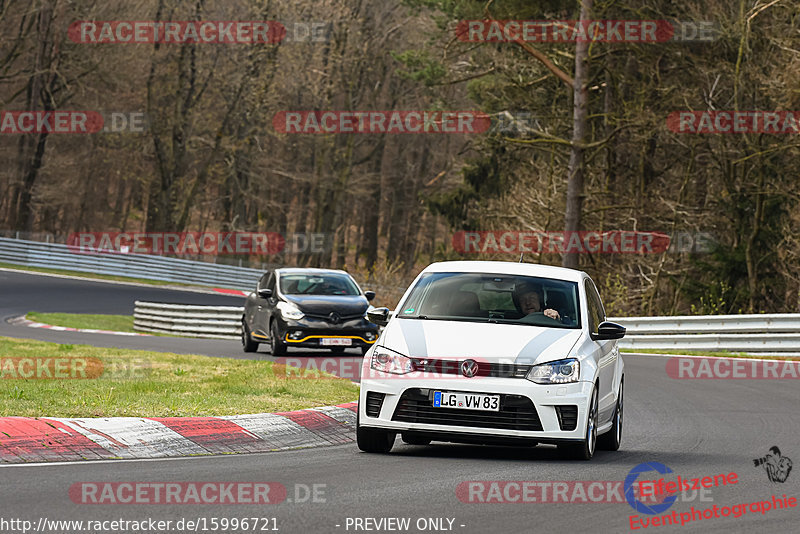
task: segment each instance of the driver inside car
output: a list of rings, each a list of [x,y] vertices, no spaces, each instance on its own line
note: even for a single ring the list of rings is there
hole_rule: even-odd
[[[542,288],[537,285],[524,282],[515,286],[514,291],[514,295],[521,311],[527,317],[531,317],[544,315],[544,316],[557,321],[562,320],[559,312],[551,308],[545,308]]]

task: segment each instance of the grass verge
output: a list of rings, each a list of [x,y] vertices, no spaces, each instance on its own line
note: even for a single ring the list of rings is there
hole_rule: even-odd
[[[795,361],[800,360],[800,357],[792,356],[761,356],[745,353],[721,351],[701,351],[681,350],[639,349],[619,349],[624,353],[636,353],[659,354],[677,355],[698,356],[736,358],[790,360]]]
[[[0,416],[57,417],[93,417],[136,416],[140,417],[209,416],[284,411],[349,402],[357,399],[359,388],[348,380],[333,378],[291,378],[292,373],[283,373],[283,366],[267,361],[241,360],[134,350],[102,348],[85,345],[69,345],[0,337]],[[29,374],[36,365],[49,365],[51,370],[58,361],[66,362],[67,374],[78,368],[75,363],[80,361],[92,376],[92,370],[102,368],[102,374],[96,378],[20,378],[20,374]],[[23,360],[33,360],[33,364],[22,364]]]
[[[133,323],[133,316],[117,315],[81,314],[61,313],[51,313],[29,312],[25,317],[30,320],[56,326],[84,329],[91,329],[106,330],[120,332],[134,332]]]

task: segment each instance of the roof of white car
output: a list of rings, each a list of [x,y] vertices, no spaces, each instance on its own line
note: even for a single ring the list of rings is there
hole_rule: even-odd
[[[276,272],[283,274],[327,274],[343,274],[350,275],[346,271],[334,269],[315,268],[295,267],[284,267],[276,269]]]
[[[425,268],[423,272],[469,272],[493,274],[518,275],[540,277],[579,282],[585,274],[581,271],[560,267],[536,264],[498,261],[449,261],[434,263]]]

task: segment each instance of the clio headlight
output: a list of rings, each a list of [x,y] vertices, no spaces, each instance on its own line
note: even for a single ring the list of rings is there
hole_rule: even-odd
[[[304,313],[295,305],[291,303],[282,301],[277,304],[277,307],[280,312],[282,317],[286,320],[299,320],[304,317]]]
[[[570,358],[533,366],[526,377],[529,380],[538,384],[560,384],[574,382],[578,382],[580,375],[580,362],[576,359]]]
[[[406,374],[415,370],[411,359],[403,355],[382,347],[376,347],[373,352],[371,359],[371,368],[380,372],[396,374]]]

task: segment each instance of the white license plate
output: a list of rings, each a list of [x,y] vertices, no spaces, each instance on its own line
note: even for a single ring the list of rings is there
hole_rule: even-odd
[[[348,338],[321,338],[321,345],[326,346],[352,346],[352,339]]]
[[[499,411],[500,395],[491,395],[434,391],[433,402],[433,407],[440,408],[468,409],[472,410],[495,411]]]

